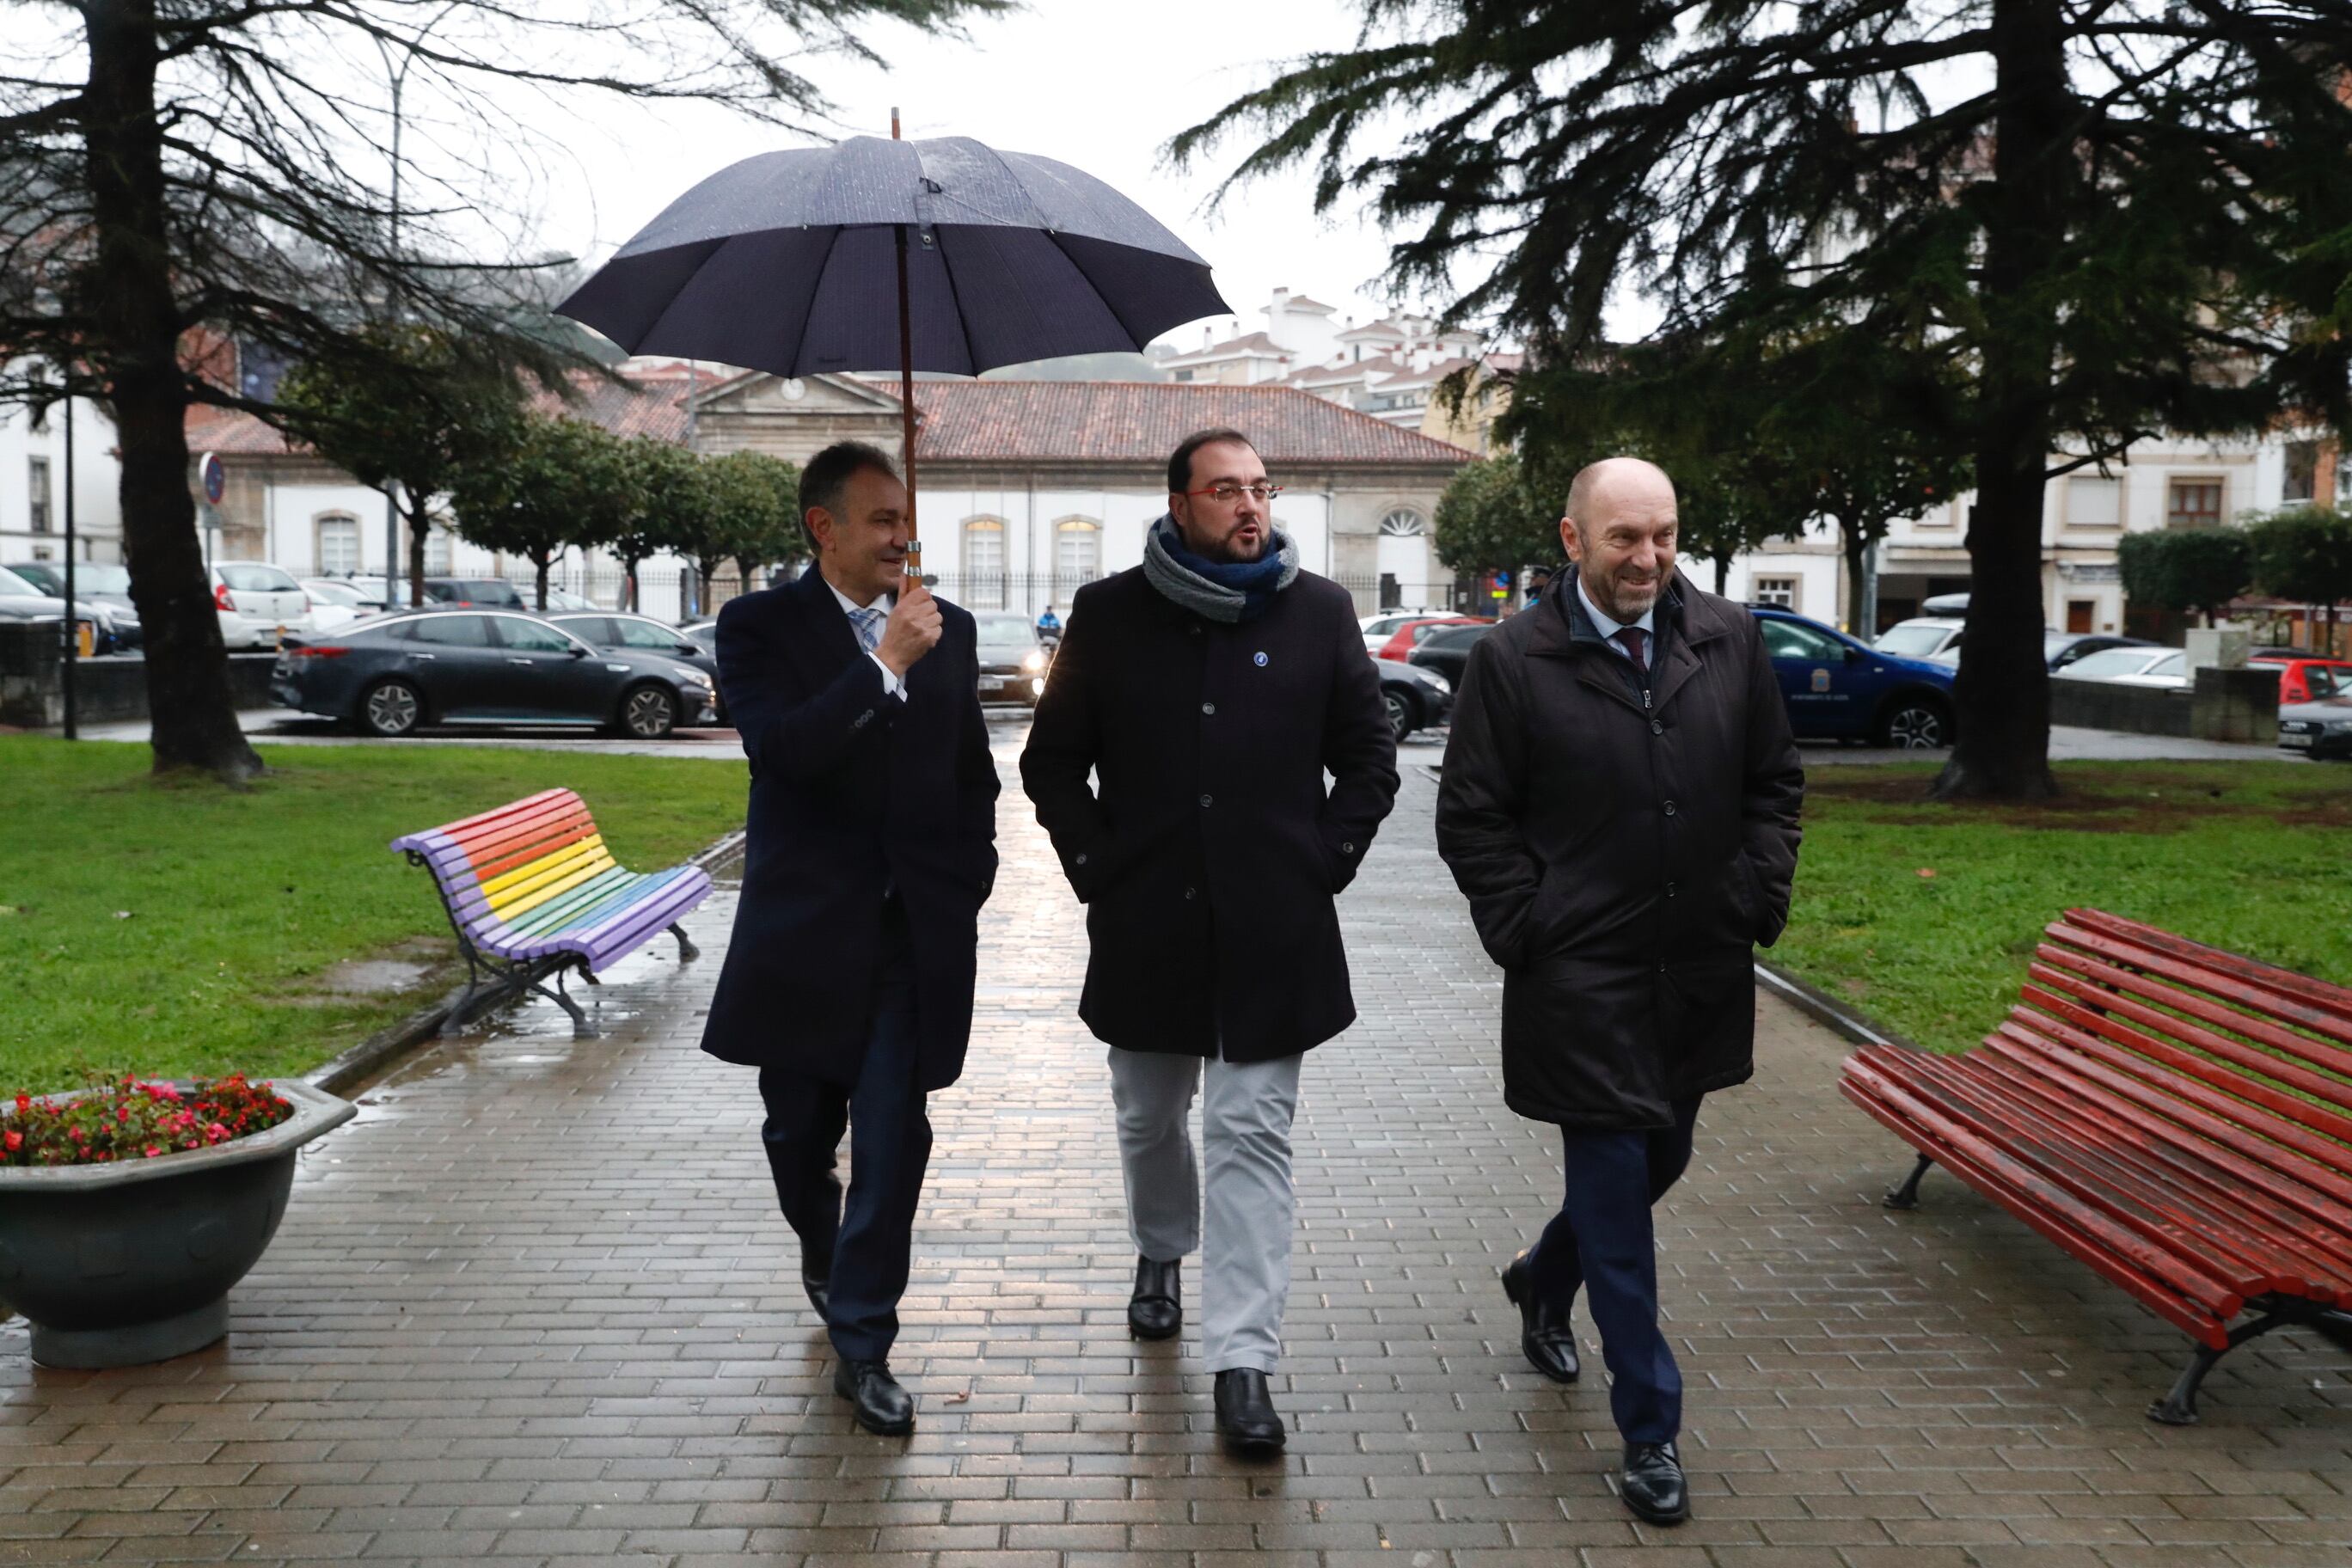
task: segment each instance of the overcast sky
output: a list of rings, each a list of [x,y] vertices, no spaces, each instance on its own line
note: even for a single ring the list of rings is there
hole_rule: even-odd
[[[973,25],[968,44],[940,41],[901,29],[873,32],[868,39],[890,59],[887,69],[819,60],[811,73],[824,84],[849,132],[887,135],[890,107],[900,106],[908,137],[966,135],[1003,150],[1034,153],[1072,163],[1129,195],[1209,260],[1220,288],[1249,331],[1275,286],[1306,293],[1362,321],[1389,305],[1375,281],[1386,264],[1386,244],[1355,203],[1324,219],[1311,213],[1311,183],[1304,173],[1245,188],[1212,218],[1202,209],[1219,180],[1252,144],[1244,132],[1206,164],[1181,176],[1160,166],[1160,149],[1169,138],[1273,75],[1272,62],[1314,49],[1349,46],[1360,14],[1348,0],[1192,0],[1176,8],[1087,0],[1034,0],[1026,11]],[[597,262],[698,179],[744,156],[800,142],[703,107],[638,109],[594,100],[578,118],[548,108],[543,129],[570,151],[541,170],[541,242]],[[1170,335],[1187,345],[1199,342],[1198,324]]]

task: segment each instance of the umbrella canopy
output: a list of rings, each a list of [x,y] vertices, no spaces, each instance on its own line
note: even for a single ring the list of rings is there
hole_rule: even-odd
[[[1069,165],[1030,154],[996,152],[970,138],[905,141],[857,136],[826,148],[766,153],[729,166],[682,195],[558,308],[631,352],[710,360],[790,376],[898,368],[971,374],[1005,364],[1087,353],[1137,351],[1167,329],[1206,315],[1232,313],[1202,258],[1129,198]],[[905,233],[907,339],[902,346],[898,245]]]

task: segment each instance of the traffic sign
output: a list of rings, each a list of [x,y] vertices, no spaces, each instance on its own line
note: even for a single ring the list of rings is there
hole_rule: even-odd
[[[216,454],[207,452],[200,458],[199,471],[203,494],[209,504],[219,505],[225,494],[226,479],[225,467]]]

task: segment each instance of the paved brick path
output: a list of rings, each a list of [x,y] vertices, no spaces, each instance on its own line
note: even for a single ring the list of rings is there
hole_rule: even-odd
[[[761,1560],[773,1563],[1238,1564],[1244,1552],[1304,1564],[1695,1563],[2341,1566],[2352,1533],[2352,1414],[2343,1351],[2284,1334],[2239,1352],[2208,1385],[2206,1426],[2168,1431],[2139,1415],[2180,1358],[2179,1337],[1950,1181],[1930,1177],[1928,1209],[1897,1217],[1871,1202],[1908,1157],[1832,1092],[1838,1042],[1777,1002],[1762,1001],[1759,1080],[1709,1102],[1693,1169],[1662,1217],[1666,1306],[1690,1384],[1686,1442],[1698,1519],[1672,1533],[1634,1527],[1603,1481],[1615,1447],[1599,1381],[1562,1393],[1525,1369],[1494,1270],[1550,1210],[1556,1176],[1548,1140],[1501,1108],[1490,1034],[1496,993],[1429,841],[1433,784],[1413,764],[1399,814],[1344,908],[1365,1021],[1310,1058],[1299,1128],[1302,1224],[1281,1402],[1295,1434],[1283,1465],[1253,1469],[1217,1453],[1193,1344],[1138,1346],[1122,1328],[1129,1259],[1100,1051],[1074,1019],[1081,922],[1016,792],[1005,803],[1006,867],[987,919],[974,1070],[934,1103],[939,1139],[898,1365],[921,1398],[919,1432],[898,1443],[857,1434],[826,1387],[827,1358],[767,1186],[748,1075],[702,1058],[693,1043],[730,912],[723,900],[694,923],[707,957],[682,977],[665,955],[637,958],[604,990],[607,1039],[575,1045],[551,1007],[417,1063],[367,1096],[362,1120],[310,1152],[286,1226],[235,1300],[227,1344],[160,1367],[93,1375],[30,1369],[21,1321],[0,1331],[0,1562]]]

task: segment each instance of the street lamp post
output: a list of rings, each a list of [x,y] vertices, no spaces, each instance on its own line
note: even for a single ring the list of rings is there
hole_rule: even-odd
[[[78,740],[77,667],[79,642],[76,627],[76,559],[77,548],[74,398],[70,374],[67,380],[64,418],[64,522],[66,625],[62,690],[64,739]]]
[[[417,50],[437,25],[457,8],[463,0],[451,0],[433,15],[406,43],[404,54],[396,68],[382,35],[373,37],[390,80],[392,111],[389,247],[395,263],[400,250],[403,103],[405,77],[415,62]],[[385,485],[386,531],[385,611],[395,609],[394,584],[399,576],[399,509],[396,498],[396,480]],[[387,287],[387,313],[398,316]],[[412,584],[412,608],[417,602],[418,586]]]

